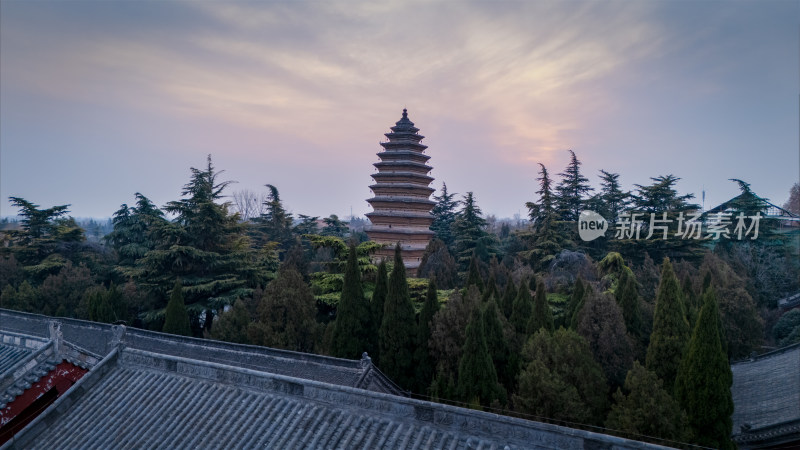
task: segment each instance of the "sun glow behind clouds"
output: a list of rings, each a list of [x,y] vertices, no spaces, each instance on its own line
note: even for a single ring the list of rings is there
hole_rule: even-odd
[[[239,155],[251,165],[283,163],[292,168],[305,161],[320,171],[303,175],[331,185],[330,195],[349,205],[365,196],[361,187],[356,194],[339,185],[331,172],[359,179],[352,186],[367,185],[376,143],[406,105],[431,144],[435,175],[461,192],[473,190],[504,214],[531,199],[537,162],[544,162],[556,174],[565,162],[565,148],[577,148],[590,173],[600,167],[619,172],[607,158],[584,153],[615,145],[604,141],[609,132],[597,124],[614,125],[612,118],[635,101],[623,94],[627,85],[646,87],[644,80],[657,80],[662,59],[690,46],[659,15],[663,5],[641,2],[571,2],[431,3],[401,2],[259,3],[172,2],[126,4],[138,14],[157,16],[161,8],[171,9],[170,19],[134,20],[105,4],[72,2],[41,15],[49,6],[13,4],[16,20],[3,20],[3,90],[25,91],[87,107],[106,104],[140,114],[181,122],[195,131],[184,140],[197,145],[197,151],[214,151],[210,143],[223,146],[231,157]],[[671,81],[688,98],[725,94],[717,79],[689,76]],[[515,198],[488,190],[493,178],[525,183]],[[459,173],[485,169],[487,177],[459,180]],[[298,207],[327,214],[328,201]],[[287,201],[299,184],[280,186]],[[226,166],[229,174],[243,182],[235,167]],[[85,15],[64,13],[69,8],[84,10]],[[103,9],[103,21],[91,16]],[[656,176],[659,168],[647,170],[647,176]],[[366,204],[354,212],[366,212]]]

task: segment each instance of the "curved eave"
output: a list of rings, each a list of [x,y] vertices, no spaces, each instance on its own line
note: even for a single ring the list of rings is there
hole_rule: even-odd
[[[380,172],[372,174],[372,178],[377,182],[382,178],[401,178],[405,177],[412,178],[416,178],[422,180],[427,184],[435,180],[432,177],[413,172],[393,172],[389,173],[385,172]]]
[[[366,200],[368,203],[379,202],[395,203],[404,204],[423,204],[433,207],[436,203],[428,199],[418,198],[420,197],[400,196],[393,197],[385,196],[377,196]]]
[[[423,171],[426,173],[432,170],[433,168],[425,164],[411,161],[383,161],[372,164],[373,166],[379,169],[386,168],[386,169],[411,168]]]
[[[379,152],[375,154],[382,160],[385,160],[386,157],[389,160],[399,159],[404,157],[413,160],[415,159],[424,162],[430,159],[430,156],[422,153],[411,150],[394,150],[390,151]]]
[[[405,140],[394,139],[387,142],[381,142],[380,145],[387,149],[401,147],[408,147],[416,149],[420,151],[426,150],[429,146],[419,143],[419,141],[407,139]]]
[[[389,139],[392,140],[409,139],[418,142],[426,137],[416,133],[420,130],[415,127],[409,129],[405,128],[392,127],[392,132],[383,134]]]
[[[391,211],[379,210],[364,214],[369,218],[373,217],[398,218],[405,218],[432,219],[435,217],[428,212],[402,211]]]
[[[424,186],[416,184],[406,183],[386,184],[379,183],[368,186],[374,193],[376,190],[386,189],[390,189],[394,190],[399,189],[408,189],[414,191],[425,191],[429,192],[428,196],[434,192],[435,192],[435,189],[428,186]]]
[[[369,235],[377,235],[381,234],[385,235],[390,234],[396,234],[412,236],[432,236],[436,233],[428,229],[412,229],[390,228],[385,227],[377,228],[375,225],[374,227],[364,231]]]

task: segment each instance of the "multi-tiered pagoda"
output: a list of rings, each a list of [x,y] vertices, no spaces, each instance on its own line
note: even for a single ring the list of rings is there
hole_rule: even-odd
[[[373,164],[379,171],[371,176],[376,183],[370,186],[374,194],[373,198],[367,200],[374,210],[366,215],[372,223],[372,228],[366,231],[370,240],[388,245],[377,253],[377,257],[392,257],[394,250],[394,246],[399,242],[401,246],[403,259],[407,269],[415,269],[419,266],[421,258],[428,243],[434,234],[430,229],[433,218],[431,211],[435,203],[429,199],[434,189],[428,186],[434,179],[427,174],[433,169],[425,164],[430,157],[423,153],[427,147],[419,142],[425,137],[417,133],[419,129],[409,119],[405,108],[401,118],[386,136],[389,141],[380,143],[384,150],[377,154],[381,161]]]

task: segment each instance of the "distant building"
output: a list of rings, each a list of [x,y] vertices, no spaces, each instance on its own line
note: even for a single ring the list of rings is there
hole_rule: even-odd
[[[386,244],[386,248],[376,253],[376,257],[392,258],[395,246],[399,241],[406,269],[416,269],[419,265],[426,246],[434,234],[430,229],[433,219],[431,211],[435,204],[429,197],[435,190],[429,186],[434,179],[427,174],[433,169],[426,164],[431,157],[423,153],[427,147],[419,142],[425,137],[417,133],[419,129],[408,118],[407,110],[404,109],[401,118],[386,136],[389,141],[380,143],[384,150],[376,154],[381,160],[373,165],[379,170],[371,176],[375,182],[370,188],[375,196],[367,200],[375,211],[366,214],[373,225],[367,232],[369,239],[378,243]]]
[[[6,398],[19,396],[18,380],[28,376],[40,377],[33,355],[52,349],[47,360],[53,362],[64,357],[91,368],[59,396],[28,417],[31,421],[10,436],[0,449],[149,448],[180,449],[184,448],[385,449],[491,448],[496,449],[654,449],[662,447],[598,433],[531,421],[404,397],[365,355],[361,360],[348,360],[260,347],[184,337],[105,324],[0,310],[0,335],[9,355],[2,386],[10,386],[1,393]],[[19,347],[26,335],[32,351],[13,351],[12,347]]]

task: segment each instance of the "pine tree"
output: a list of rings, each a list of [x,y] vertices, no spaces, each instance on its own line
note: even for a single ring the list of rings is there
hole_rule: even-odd
[[[529,231],[520,233],[520,237],[526,242],[526,250],[520,252],[520,257],[528,260],[534,270],[544,270],[561,250],[565,240],[558,232],[557,223],[559,218],[555,205],[555,197],[552,190],[552,182],[545,166],[540,163],[541,170],[538,178],[540,187],[537,193],[539,197],[539,203],[527,202],[526,205],[529,210],[529,215],[532,225]]]
[[[572,315],[569,319],[569,329],[576,330],[577,331],[581,316],[581,311],[583,310],[587,297],[588,297],[594,294],[594,290],[590,284],[584,282],[583,284],[584,290],[583,294],[578,300],[576,304]]]
[[[486,230],[487,224],[477,203],[472,192],[468,192],[465,196],[463,202],[463,207],[456,216],[451,227],[454,241],[453,245],[457,263],[461,271],[467,270],[474,252],[478,258],[485,257],[484,263],[488,262],[490,255],[497,252],[493,249],[494,239]],[[477,251],[482,244],[484,251]]]
[[[176,280],[168,303],[165,312],[165,320],[162,332],[167,333],[188,336],[192,335],[188,314],[184,302],[182,292],[182,286],[180,280]]]
[[[493,273],[489,275],[489,280],[483,292],[482,300],[484,304],[491,298],[499,298],[499,294],[497,290],[497,285],[495,277]]]
[[[111,323],[115,320],[114,313],[108,298],[107,292],[100,290],[96,290],[89,295],[88,303],[89,301],[88,310],[89,320],[97,322]]]
[[[371,320],[370,307],[364,296],[358,264],[355,245],[351,243],[347,265],[345,271],[342,291],[340,301],[337,308],[337,316],[335,322],[331,348],[333,356],[344,358],[355,359],[359,358],[363,352],[369,350]]]
[[[520,285],[517,296],[512,306],[512,313],[509,321],[518,334],[526,334],[528,322],[530,320],[533,310],[533,304],[527,284],[527,283],[524,279]]]
[[[576,331],[586,340],[595,358],[601,365],[605,375],[612,387],[621,386],[633,361],[632,345],[627,334],[622,312],[614,299],[607,293],[589,295],[585,302]]]
[[[466,340],[464,346],[463,355],[459,363],[457,393],[461,400],[468,403],[489,406],[495,399],[505,404],[505,393],[497,380],[497,374],[491,357],[489,353],[484,332],[484,326],[482,314],[480,308],[475,308],[466,330]]]
[[[253,300],[257,306],[256,310],[257,320],[248,325],[248,337],[253,344],[290,350],[295,351],[310,352],[314,350],[318,335],[318,326],[315,319],[316,313],[316,302],[310,288],[297,271],[289,267],[283,267],[278,273],[277,277],[268,284],[264,290],[258,289],[254,292]]]
[[[401,255],[400,244],[395,247],[394,267],[388,281],[388,287],[380,333],[381,370],[394,381],[406,390],[414,386],[414,363],[413,358],[416,336],[416,320],[408,289],[404,264]]]
[[[243,301],[238,299],[229,310],[218,315],[212,328],[210,334],[213,339],[242,344],[251,344],[248,335],[248,326],[251,321],[251,318]]]
[[[502,302],[502,311],[506,319],[510,319],[513,309],[513,305],[515,300],[517,296],[517,290],[513,280],[509,278],[503,295]]]
[[[685,311],[680,294],[680,290],[678,281],[669,258],[664,258],[654,313],[654,322],[646,357],[646,367],[656,373],[664,382],[665,388],[672,392],[675,384],[675,378],[689,338],[689,326],[685,316]]]
[[[731,391],[732,374],[727,357],[722,348],[719,335],[718,307],[715,293],[712,287],[704,295],[704,304],[701,310],[684,358],[681,363],[675,383],[675,396],[687,413],[693,436],[693,441],[699,445],[721,449],[736,448],[730,437],[732,433],[732,415],[734,408]]]
[[[419,320],[417,338],[417,344],[415,352],[415,358],[417,366],[416,375],[416,393],[426,394],[426,389],[430,386],[434,373],[434,362],[430,355],[429,344],[431,336],[431,323],[439,308],[438,294],[436,286],[435,279],[431,278],[428,283],[428,288],[425,301],[419,315]]]
[[[371,333],[370,346],[373,353],[370,353],[375,364],[380,365],[380,350],[379,339],[380,329],[382,324],[386,297],[388,290],[388,280],[387,265],[385,260],[381,260],[378,266],[375,288],[370,303],[372,322],[370,326]]]
[[[565,171],[559,174],[562,178],[561,182],[556,186],[555,205],[563,221],[577,221],[580,213],[585,203],[585,197],[592,189],[588,183],[588,179],[580,173],[580,163],[573,150],[569,150],[571,156],[570,161]]]
[[[530,336],[543,328],[547,331],[552,333],[554,330],[554,326],[552,312],[548,303],[544,283],[539,279],[536,284],[536,292],[533,306],[533,310],[527,324],[527,332]]]
[[[444,242],[436,237],[429,242],[423,255],[417,271],[417,278],[428,278],[435,277],[439,288],[446,289],[450,289],[455,288],[458,282],[458,274],[455,260]]]
[[[589,203],[590,208],[608,220],[611,228],[613,228],[619,216],[628,206],[630,193],[622,191],[619,179],[619,174],[615,173],[610,173],[604,170],[600,170],[601,188],[601,192],[593,196]]]
[[[294,241],[292,234],[292,215],[286,211],[280,198],[278,189],[274,186],[270,184],[265,185],[269,190],[269,194],[264,202],[265,212],[260,216],[254,220],[257,228],[263,235],[262,239],[266,242],[277,242],[283,251],[287,250]]]
[[[440,196],[434,195],[433,199],[436,203],[431,212],[434,218],[433,222],[429,228],[436,233],[436,237],[443,242],[448,247],[453,247],[454,239],[452,232],[452,225],[456,217],[456,209],[461,202],[453,199],[457,193],[448,193],[446,183],[443,183]]]

